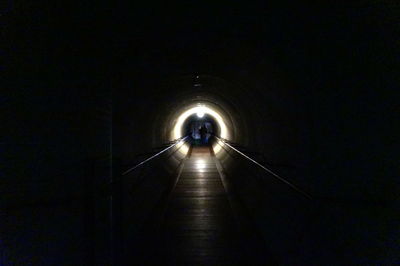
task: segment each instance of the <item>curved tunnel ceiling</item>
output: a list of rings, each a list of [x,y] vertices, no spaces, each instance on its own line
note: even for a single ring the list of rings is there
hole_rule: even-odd
[[[238,138],[246,136],[246,127],[243,121],[236,103],[230,99],[220,94],[223,90],[226,82],[220,78],[208,76],[202,76],[198,82],[194,80],[195,75],[191,75],[178,78],[166,85],[181,93],[171,95],[171,100],[166,101],[165,113],[158,115],[159,119],[155,124],[153,131],[155,136],[159,136],[159,130],[162,129],[161,137],[165,141],[170,141],[181,137],[184,133],[183,127],[187,119],[192,115],[201,112],[209,115],[217,124],[220,130],[220,137],[230,140],[238,141]],[[202,83],[202,88],[196,88],[194,84]]]

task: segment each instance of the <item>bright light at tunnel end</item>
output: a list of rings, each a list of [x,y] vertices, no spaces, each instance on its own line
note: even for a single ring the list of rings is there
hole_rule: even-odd
[[[199,103],[194,107],[188,109],[179,115],[173,128],[172,133],[172,139],[177,139],[182,137],[184,121],[191,115],[196,114],[200,118],[207,114],[214,118],[220,128],[220,137],[226,139],[230,139],[229,133],[226,124],[222,115],[214,109],[207,106]],[[220,145],[216,145],[216,147],[213,147],[216,154],[219,151],[221,147]]]
[[[197,111],[197,117],[200,118],[204,117],[204,112],[199,111],[198,113]]]

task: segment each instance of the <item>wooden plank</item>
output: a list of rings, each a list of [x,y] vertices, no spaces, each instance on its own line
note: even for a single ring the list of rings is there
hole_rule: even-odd
[[[180,178],[172,194],[166,214],[163,230],[162,249],[165,264],[209,265],[218,264],[237,264],[241,258],[240,238],[229,202],[217,168],[214,159],[211,155],[209,147],[194,147],[190,158],[186,160]]]

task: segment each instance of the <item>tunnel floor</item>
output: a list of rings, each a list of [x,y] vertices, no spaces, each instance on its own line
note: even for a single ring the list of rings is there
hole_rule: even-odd
[[[249,243],[248,238],[239,227],[219,172],[216,163],[216,159],[213,155],[209,146],[194,146],[190,155],[184,162],[183,169],[175,187],[171,193],[163,224],[159,238],[157,255],[155,259],[165,265],[246,265],[249,261],[249,248],[253,243]]]

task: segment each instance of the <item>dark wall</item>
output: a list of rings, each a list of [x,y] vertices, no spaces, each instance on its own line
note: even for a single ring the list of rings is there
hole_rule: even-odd
[[[102,238],[110,233],[101,228],[108,218],[107,202],[101,207],[92,205],[93,190],[101,191],[110,180],[111,140],[111,95],[110,80],[106,76],[104,65],[105,59],[100,52],[100,47],[94,47],[95,39],[100,37],[94,28],[89,34],[81,23],[90,28],[89,21],[78,14],[80,11],[65,5],[62,10],[51,4],[45,5],[23,1],[7,1],[4,5],[3,22],[1,27],[5,59],[2,68],[5,78],[2,84],[2,130],[4,138],[1,150],[2,179],[0,187],[1,216],[0,223],[0,265],[70,265],[76,263],[90,264],[94,236],[91,230],[100,230],[97,245],[102,246],[106,242]],[[96,226],[92,221],[91,211],[96,208]],[[102,257],[107,261],[107,249],[102,248]],[[103,199],[98,198],[98,204]]]

